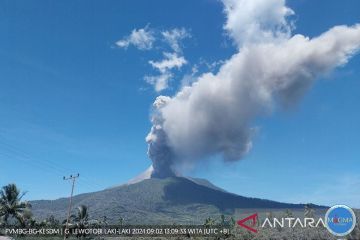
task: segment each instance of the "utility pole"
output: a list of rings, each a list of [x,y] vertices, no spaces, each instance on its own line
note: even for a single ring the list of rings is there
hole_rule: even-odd
[[[71,193],[70,197],[68,210],[66,223],[65,228],[65,232],[68,228],[68,224],[70,219],[70,215],[72,206],[72,200],[74,189],[76,179],[79,177],[79,172],[78,174],[74,176],[72,175],[68,176],[70,177],[65,177],[64,175],[63,180],[71,180],[72,182],[72,186]],[[66,239],[66,235],[64,231],[64,240]]]

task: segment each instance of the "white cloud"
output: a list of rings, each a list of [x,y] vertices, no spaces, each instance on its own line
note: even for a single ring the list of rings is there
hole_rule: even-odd
[[[178,54],[165,52],[164,54],[163,52],[164,58],[164,59],[160,61],[154,61],[150,60],[149,63],[150,65],[158,70],[162,73],[166,72],[174,68],[180,69],[183,65],[187,63],[186,59],[182,56],[178,56]]]
[[[155,91],[158,92],[159,92],[168,88],[168,83],[170,79],[171,79],[173,75],[169,72],[164,72],[159,75],[155,76],[145,76],[144,78],[146,82],[154,86]]]
[[[157,31],[147,26],[143,28],[137,29],[133,29],[130,35],[124,37],[120,40],[115,43],[118,47],[124,48],[128,48],[131,44],[141,50],[148,50],[152,49],[154,44],[158,39],[162,40],[167,43],[172,50],[177,53],[182,52],[181,45],[181,41],[186,38],[191,37],[191,34],[184,28],[174,28],[169,30]]]
[[[145,28],[139,29],[134,29],[131,34],[116,42],[117,46],[125,49],[132,45],[141,50],[148,50],[153,49],[156,42],[167,43],[169,49],[169,46],[173,52],[163,52],[164,58],[158,61],[150,60],[149,63],[154,69],[160,72],[160,74],[155,76],[144,76],[144,80],[148,83],[154,86],[155,91],[159,92],[168,88],[169,84],[168,85],[169,80],[173,77],[173,70],[176,69],[178,70],[182,68],[183,65],[187,64],[187,61],[183,55],[181,47],[181,42],[184,38],[191,37],[191,36],[185,28],[174,28],[169,30],[157,31],[146,26]],[[161,41],[157,41],[160,39]]]
[[[180,82],[181,82],[181,86],[183,87],[191,85],[191,84],[197,80],[198,76],[199,75],[197,75],[199,71],[198,66],[197,64],[196,64],[192,66],[191,73],[185,74],[182,78]]]
[[[154,86],[155,90],[155,91],[159,92],[168,88],[169,84],[168,85],[169,80],[173,77],[172,71],[174,68],[179,69],[185,64],[187,63],[186,59],[182,56],[178,56],[178,54],[176,53],[169,53],[165,52],[164,54],[163,52],[164,57],[165,58],[159,61],[154,61],[150,60],[149,63],[153,68],[157,69],[160,73],[160,75],[156,76],[145,76],[145,81],[150,84]]]
[[[116,45],[122,48],[126,48],[130,45],[132,45],[141,50],[148,50],[152,48],[153,46],[154,41],[156,40],[154,36],[154,32],[146,26],[145,28],[137,29],[132,30],[131,34],[116,42]]]
[[[181,43],[180,43],[184,38],[191,37],[191,34],[184,28],[173,28],[175,29],[164,31],[161,32],[161,33],[164,39],[174,51],[179,53],[180,52],[182,51],[181,47]]]

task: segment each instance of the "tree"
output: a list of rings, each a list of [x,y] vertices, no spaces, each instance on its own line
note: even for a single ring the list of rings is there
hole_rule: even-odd
[[[88,210],[87,206],[83,205],[80,205],[77,209],[77,215],[71,215],[72,222],[78,226],[79,227],[85,227],[87,224],[89,216],[88,215]]]
[[[226,225],[226,221],[225,216],[223,213],[220,217],[220,225],[225,226]]]
[[[235,217],[231,217],[229,221],[230,226],[233,227],[235,226],[236,222],[234,218]],[[259,222],[258,220],[257,222]]]
[[[104,214],[103,219],[102,221],[105,226],[109,225],[108,224],[107,219],[107,215],[106,217]]]
[[[284,214],[286,218],[290,218],[294,217],[294,216],[290,209],[286,209],[285,213]]]
[[[313,209],[311,204],[306,204],[304,208],[304,216],[307,218],[314,218],[315,212],[315,210]]]
[[[209,227],[213,225],[215,225],[215,220],[209,217],[206,219],[205,220],[204,226],[206,227]]]
[[[69,228],[83,229],[86,229],[89,225],[88,221],[89,219],[88,210],[87,206],[84,205],[80,205],[77,209],[77,213],[76,215],[72,215],[70,216],[73,226]],[[84,233],[79,233],[75,236],[78,237],[84,237],[87,235]]]
[[[118,224],[121,226],[124,224],[124,220],[121,216],[118,220]]]
[[[21,226],[25,226],[28,216],[31,216],[31,210],[30,212],[31,205],[25,201],[21,201],[26,192],[20,193],[20,191],[15,184],[9,184],[1,188],[0,195],[0,216],[5,224],[6,226],[8,223],[9,217],[16,219]]]
[[[51,215],[44,220],[44,225],[47,226],[56,227],[60,225],[60,223],[58,219],[56,219],[54,215]]]

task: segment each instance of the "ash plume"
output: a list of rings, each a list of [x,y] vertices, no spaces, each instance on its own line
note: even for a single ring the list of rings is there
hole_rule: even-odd
[[[151,175],[152,177],[165,178],[163,177],[176,176],[172,168],[175,160],[175,155],[171,147],[167,143],[167,137],[166,133],[163,128],[164,119],[163,118],[160,111],[171,99],[171,98],[164,96],[158,96],[153,105],[154,110],[151,121],[153,125],[150,132],[146,138],[149,145],[148,150],[148,155],[153,161],[152,167],[153,167]]]
[[[173,97],[160,96],[155,100],[152,116],[152,128],[146,139],[149,145],[148,154],[153,163],[153,177],[165,177],[175,175],[176,171],[196,165],[214,155],[221,155],[225,161],[237,161],[249,152],[252,146],[252,138],[256,131],[254,120],[259,117],[271,115],[275,109],[282,109],[291,107],[299,101],[311,86],[315,80],[337,67],[344,65],[360,48],[360,25],[348,26],[336,26],[317,37],[311,39],[299,34],[291,35],[293,25],[287,18],[295,12],[285,6],[285,0],[223,0],[226,22],[223,28],[233,40],[238,50],[230,59],[226,60],[217,73],[206,73],[200,76],[192,85],[184,87]]]

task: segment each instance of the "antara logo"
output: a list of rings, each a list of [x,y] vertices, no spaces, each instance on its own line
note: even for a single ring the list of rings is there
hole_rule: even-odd
[[[263,221],[259,221],[257,212],[241,220],[237,221],[237,224],[242,227],[252,232],[256,233],[259,231],[253,227],[257,226],[257,225],[262,228],[268,227],[273,228],[281,227],[282,228],[286,227],[291,228],[299,227],[304,228],[310,227],[312,228],[316,228],[320,226],[325,228],[325,224],[323,219],[321,218],[317,219],[313,218],[303,218],[305,219],[291,217],[281,218],[267,218]],[[333,220],[338,221],[338,218]]]
[[[256,213],[254,214],[249,216],[241,220],[237,221],[237,224],[242,227],[246,229],[255,233],[257,233],[257,229],[256,229],[252,227],[256,226],[256,222],[258,217],[258,214]],[[248,222],[251,221],[250,224],[250,225],[245,224]]]

